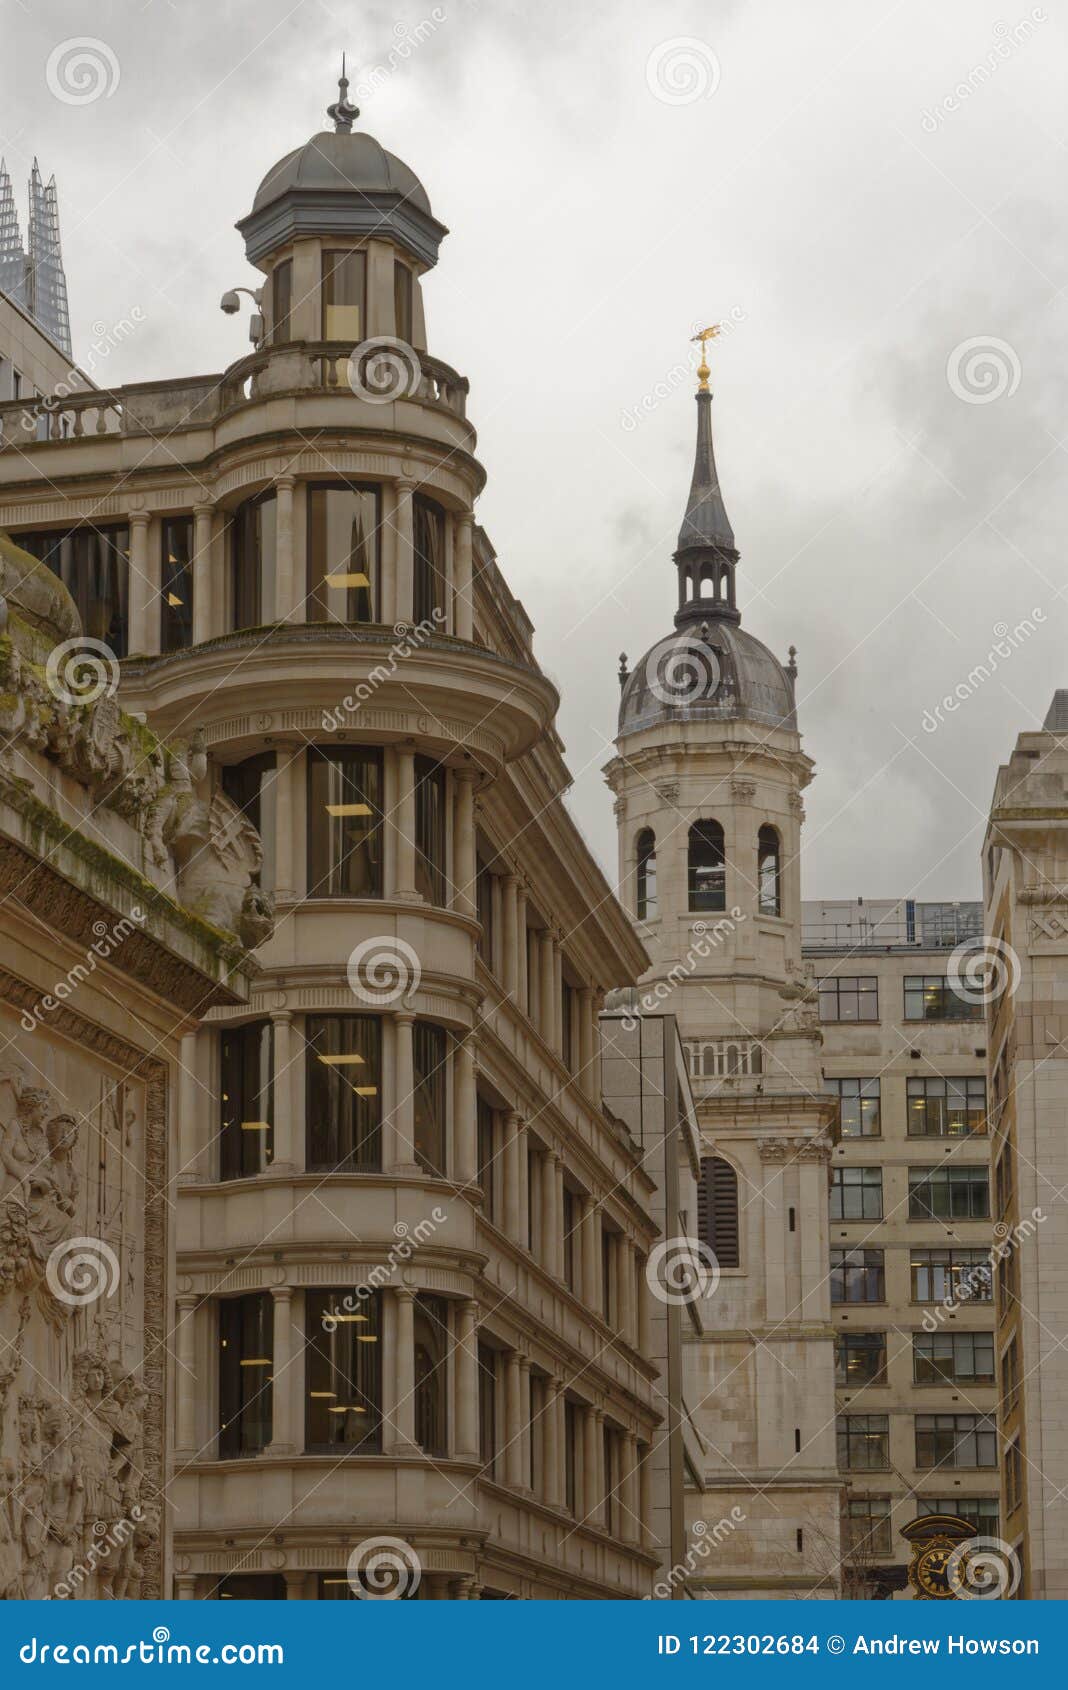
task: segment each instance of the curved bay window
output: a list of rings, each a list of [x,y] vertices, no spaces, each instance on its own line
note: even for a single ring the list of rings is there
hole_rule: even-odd
[[[738,1267],[740,1263],[740,1235],[737,1173],[724,1158],[713,1156],[702,1159],[700,1179],[698,1185],[698,1228],[700,1241],[713,1251],[721,1267]]]
[[[658,914],[656,856],[656,839],[652,829],[643,829],[638,835],[636,845],[637,867],[637,915],[639,919],[654,920]]]
[[[430,758],[419,756],[414,759],[415,799],[416,888],[427,902],[438,907],[445,905],[446,851],[445,791],[445,770]]]
[[[273,889],[276,883],[275,866],[276,820],[274,781],[277,767],[275,752],[258,753],[234,765],[224,765],[221,770],[222,791],[242,813],[259,835],[263,854],[260,869],[254,876],[256,883],[267,889]]]
[[[284,259],[275,265],[271,278],[271,345],[284,344],[292,339],[291,321],[292,299],[292,259]]]
[[[417,623],[434,620],[440,624],[444,620],[445,600],[445,515],[441,507],[430,499],[417,495],[413,500],[414,550],[413,620]]]
[[[432,1023],[419,1021],[414,1024],[413,1032],[414,1098],[414,1148],[416,1160],[425,1171],[437,1177],[444,1177],[446,1158],[446,1112],[448,1036],[443,1028]]]
[[[234,513],[229,526],[231,567],[231,627],[233,631],[258,627],[271,622],[275,614],[275,588],[277,555],[276,500],[273,492],[244,501]]]
[[[695,822],[690,826],[688,838],[688,876],[689,908],[691,912],[713,912],[726,910],[725,854],[724,829],[717,821],[709,819]]]
[[[379,1170],[381,1162],[381,1022],[377,1016],[347,1015],[308,1017],[305,1025],[306,1049],[306,1163],[310,1170],[345,1172]]]
[[[379,495],[377,487],[343,483],[309,485],[308,491],[307,546],[308,595],[306,616],[310,622],[338,621],[364,623],[374,622],[377,618],[379,559]]]
[[[268,1019],[222,1031],[220,1038],[221,1071],[220,1082],[220,1174],[223,1181],[263,1173],[273,1158],[273,1052],[272,1025]]]
[[[308,1453],[339,1452],[377,1453],[381,1446],[382,1414],[381,1293],[355,1297],[351,1290],[308,1291],[305,1295],[306,1366],[305,1446]]]
[[[308,897],[379,898],[382,894],[382,753],[378,749],[355,747],[326,752],[312,747],[308,753],[307,801],[308,809]]]
[[[448,1457],[447,1375],[448,1335],[448,1303],[444,1298],[420,1293],[416,1298],[414,1312],[414,1399],[415,1441],[429,1456]]]
[[[129,531],[126,525],[85,526],[69,531],[42,531],[11,534],[18,545],[42,562],[62,581],[76,603],[84,634],[107,644],[118,658],[127,655],[129,576]]]
[[[257,1293],[240,1297],[223,1299],[219,1304],[219,1412],[220,1416],[219,1455],[224,1459],[259,1453],[270,1442],[272,1433],[273,1351],[273,1299],[269,1293]]]
[[[769,824],[760,828],[758,835],[758,869],[759,913],[777,917],[781,915],[781,850],[778,830]]]
[[[193,642],[193,519],[187,516],[164,519],[161,530],[160,649],[163,653],[190,647]]]

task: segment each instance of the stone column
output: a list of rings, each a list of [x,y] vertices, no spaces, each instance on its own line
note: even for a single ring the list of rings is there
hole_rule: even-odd
[[[454,1384],[456,1404],[455,1421],[455,1449],[458,1458],[478,1458],[479,1448],[478,1401],[477,1302],[469,1299],[459,1303],[457,1311],[456,1344],[454,1363]]]
[[[394,868],[393,881],[394,896],[399,900],[421,901],[416,886],[415,797],[414,750],[409,746],[400,744],[394,750],[395,779],[394,802],[390,835],[392,840]]]
[[[600,1494],[597,1487],[597,1479],[599,1463],[598,1442],[600,1435],[596,1411],[592,1404],[584,1407],[582,1419],[583,1451],[581,1492],[579,1503],[579,1515],[587,1525],[595,1520],[600,1500]]]
[[[407,478],[400,478],[395,482],[394,529],[395,566],[394,571],[396,597],[394,608],[396,621],[414,623],[414,526],[413,497],[415,482]]]
[[[477,1150],[477,1099],[474,1042],[473,1035],[469,1033],[456,1040],[454,1048],[454,1062],[453,1179],[460,1184],[476,1184],[478,1179]]]
[[[549,1264],[550,1270],[558,1279],[563,1280],[565,1263],[565,1245],[564,1164],[561,1157],[554,1154],[550,1166],[552,1189],[553,1229],[553,1255]]]
[[[473,640],[473,600],[472,537],[473,519],[469,514],[455,517],[453,562],[454,570],[454,623],[453,630],[457,638],[468,641]]]
[[[562,950],[560,938],[554,935],[552,942],[552,973],[553,1007],[552,1029],[549,1041],[557,1054],[562,1056],[564,1048],[563,1019],[563,985]]]
[[[392,1104],[388,1117],[383,1124],[384,1172],[398,1174],[419,1173],[414,1146],[414,1076],[413,1037],[414,1015],[403,1012],[393,1014],[393,1083]]]
[[[194,506],[193,565],[193,642],[198,644],[212,637],[215,632],[215,609],[213,599],[213,523],[214,507],[209,503],[199,503]]]
[[[131,653],[154,654],[159,652],[160,587],[158,549],[154,564],[150,561],[148,541],[149,513],[144,510],[136,510],[129,513],[129,546],[128,649]]]
[[[505,1417],[506,1435],[505,1458],[505,1482],[513,1488],[521,1488],[524,1483],[522,1464],[523,1447],[522,1440],[521,1358],[519,1352],[513,1349],[506,1353],[505,1364]]]
[[[525,1153],[525,1138],[521,1116],[514,1112],[510,1112],[504,1117],[503,1126],[504,1137],[502,1163],[503,1197],[503,1229],[511,1241],[520,1243],[522,1234],[520,1155]]]
[[[819,1217],[827,1211],[821,1200],[827,1188],[826,1161],[803,1153],[799,1161],[799,1186],[798,1225],[800,1229],[801,1319],[812,1322],[830,1319],[826,1286],[826,1234]]]
[[[283,1575],[286,1587],[286,1600],[305,1600],[306,1574],[302,1571],[284,1570]]]
[[[392,1396],[392,1428],[387,1430],[390,1452],[395,1453],[405,1452],[415,1448],[414,1389],[414,1292],[406,1287],[396,1287],[392,1292],[394,1307],[394,1338],[392,1364],[393,1385]]]
[[[527,946],[527,900],[525,890],[521,885],[517,887],[516,902],[516,1002],[518,1007],[524,1014],[528,1014],[528,969]]]
[[[534,1242],[532,1237],[530,1208],[529,1133],[525,1122],[519,1117],[518,1128],[518,1153],[519,1203],[518,1225],[516,1240],[521,1246],[529,1251],[533,1249]]]
[[[578,1058],[580,1085],[587,1096],[595,1103],[599,1102],[600,1082],[599,1072],[598,1027],[595,1010],[594,993],[591,987],[583,987],[579,994],[578,1006],[579,1025]]]
[[[550,1378],[547,1383],[547,1400],[543,1418],[542,1446],[545,1495],[544,1500],[549,1506],[562,1507],[563,1495],[560,1480],[561,1463],[560,1410],[563,1400],[563,1384],[558,1378]]]
[[[587,1307],[600,1316],[602,1307],[600,1233],[600,1210],[596,1199],[591,1193],[583,1200],[581,1235],[581,1296]]]
[[[183,1574],[175,1576],[174,1584],[175,1590],[175,1599],[195,1599],[196,1593],[196,1574]]]
[[[617,1323],[619,1335],[624,1343],[633,1346],[633,1275],[631,1265],[631,1245],[624,1235],[618,1235],[615,1242],[615,1267],[618,1295],[618,1306]]]
[[[515,874],[509,873],[503,877],[502,894],[502,950],[501,983],[506,994],[516,1001],[518,997],[518,927],[517,923],[518,903],[517,896],[518,880]]]
[[[295,550],[294,499],[295,476],[282,474],[274,483],[276,498],[276,561],[274,621],[295,620],[297,597]]]
[[[464,768],[454,772],[453,781],[454,806],[453,859],[454,907],[457,912],[473,918],[476,913],[476,839],[474,797],[474,787],[477,776],[473,769]]]
[[[298,1107],[295,1062],[297,1039],[294,1032],[292,1013],[287,1010],[271,1012],[273,1044],[273,1128],[274,1153],[270,1168],[276,1172],[285,1172],[304,1167],[305,1158],[302,1146],[298,1147],[298,1124],[304,1112]]]
[[[544,928],[539,934],[539,1031],[544,1042],[550,1047],[554,1047],[556,999],[553,980],[554,944],[551,932]]]
[[[620,1439],[620,1462],[621,1466],[619,1490],[620,1504],[620,1536],[628,1543],[636,1542],[640,1534],[640,1526],[637,1516],[636,1473],[635,1468],[636,1446],[633,1434],[625,1430]]]
[[[198,1034],[193,1032],[183,1035],[179,1049],[177,1140],[178,1158],[178,1184],[188,1184],[211,1176],[209,1168],[204,1166],[203,1135],[199,1128],[205,1113],[204,1106],[211,1107],[209,1100],[198,1097]]]
[[[520,1382],[520,1444],[521,1488],[529,1492],[532,1488],[531,1477],[532,1446],[531,1381],[531,1363],[529,1357],[521,1354],[519,1358]]]
[[[763,1160],[762,1213],[763,1251],[765,1266],[766,1315],[769,1322],[779,1322],[785,1319],[787,1310],[785,1246],[786,1242],[786,1221],[784,1204],[783,1177],[784,1167],[781,1161]]]
[[[605,1456],[605,1413],[599,1408],[594,1410],[595,1476],[595,1490],[596,1498],[594,1517],[597,1524],[607,1530],[610,1517],[608,1492],[609,1484],[609,1477]]]
[[[198,1382],[196,1374],[196,1314],[198,1299],[195,1295],[185,1294],[177,1297],[177,1328],[175,1337],[176,1371],[175,1380],[176,1396],[175,1457],[191,1457],[197,1453],[196,1411],[196,1395]]]
[[[266,1453],[277,1455],[291,1454],[296,1450],[292,1409],[292,1387],[291,1366],[293,1362],[292,1287],[271,1287],[273,1303],[272,1436]]]
[[[276,882],[275,895],[278,902],[296,901],[306,883],[306,876],[300,866],[303,858],[303,846],[297,855],[297,817],[305,818],[305,807],[297,788],[303,772],[302,746],[279,746],[276,755],[276,770],[274,786],[275,812],[275,868]]]
[[[651,1544],[653,1536],[652,1529],[652,1499],[650,1451],[648,1446],[639,1446],[637,1453],[638,1491],[638,1506],[640,1518],[640,1542],[643,1546]]]

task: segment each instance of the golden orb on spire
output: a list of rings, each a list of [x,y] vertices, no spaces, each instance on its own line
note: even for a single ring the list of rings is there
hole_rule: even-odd
[[[709,377],[711,372],[707,362],[707,345],[708,341],[719,336],[723,325],[717,323],[703,329],[698,332],[691,337],[692,341],[701,343],[701,360],[697,372],[699,380],[699,386],[698,391],[709,391]]]

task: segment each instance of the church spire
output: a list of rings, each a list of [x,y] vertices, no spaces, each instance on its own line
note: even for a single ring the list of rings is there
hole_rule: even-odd
[[[339,98],[327,108],[327,115],[333,120],[336,133],[351,133],[354,120],[359,116],[359,108],[349,102],[348,97],[349,84],[346,73],[346,56],[343,52],[341,76],[338,81]]]
[[[712,395],[708,384],[707,343],[719,330],[715,325],[692,337],[702,345],[702,359],[698,371],[696,452],[690,490],[674,556],[679,582],[679,604],[675,625],[717,617],[737,621],[741,619],[736,606],[735,575],[738,556],[733,533],[722,497],[713,446],[711,419]]]

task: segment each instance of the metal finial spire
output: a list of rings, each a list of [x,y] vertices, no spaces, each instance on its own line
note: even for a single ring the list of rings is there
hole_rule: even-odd
[[[693,341],[701,343],[701,360],[697,373],[699,380],[699,391],[708,391],[708,384],[711,371],[707,363],[707,342],[711,339],[717,337],[721,331],[721,324],[716,324],[705,328],[691,337]]]
[[[347,96],[349,84],[346,74],[346,57],[343,52],[342,71],[338,84],[339,100],[327,107],[327,115],[334,120],[335,133],[351,133],[353,122],[359,115],[359,109],[350,103]]]

